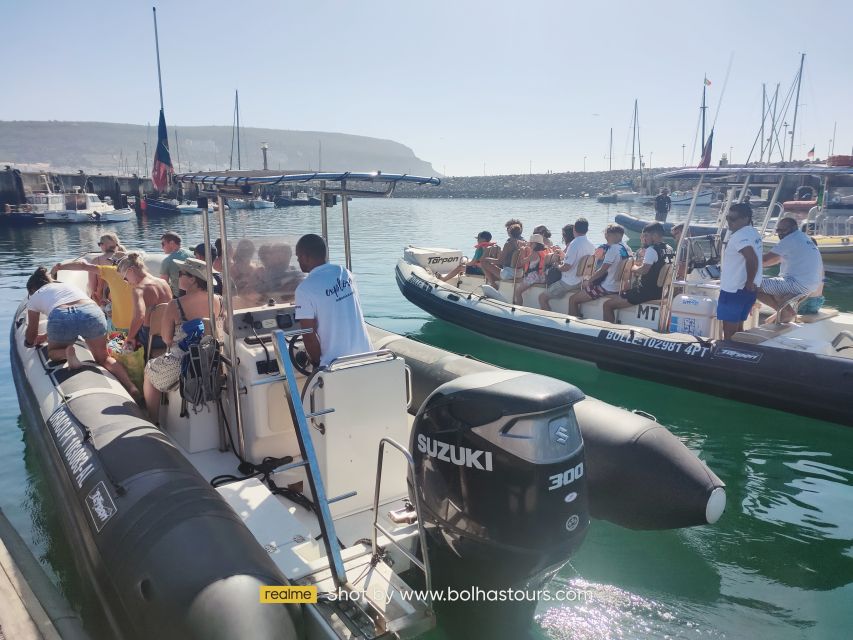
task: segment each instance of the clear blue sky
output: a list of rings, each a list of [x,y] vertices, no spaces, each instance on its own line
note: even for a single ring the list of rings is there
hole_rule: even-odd
[[[786,96],[803,52],[807,53],[794,154],[802,158],[814,144],[817,157],[824,157],[837,120],[836,153],[849,153],[853,142],[853,83],[851,79],[853,2],[841,0],[804,3],[791,1],[635,2],[528,0],[523,2],[446,0],[373,2],[182,0],[159,4],[158,14],[166,114],[169,126],[231,124],[234,88],[239,89],[243,126],[350,133],[392,139],[411,147],[415,154],[449,175],[482,175],[508,173],[561,171],[587,169],[606,170],[609,129],[613,127],[614,169],[630,165],[630,125],[634,98],[639,100],[642,152],[652,166],[681,165],[683,144],[690,164],[704,74],[713,82],[708,91],[709,121],[714,119],[731,60],[731,69],[716,124],[714,160],[731,147],[734,162],[743,162],[760,126],[762,82]],[[151,5],[137,0],[11,2],[3,2],[4,97],[0,102],[0,120],[78,120],[155,124],[159,110]]]

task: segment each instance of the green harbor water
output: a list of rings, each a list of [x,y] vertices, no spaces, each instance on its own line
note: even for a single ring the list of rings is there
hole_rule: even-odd
[[[538,605],[535,636],[558,639],[655,638],[848,638],[853,619],[853,429],[598,370],[592,366],[501,343],[431,318],[401,297],[392,272],[405,244],[462,248],[470,255],[476,233],[487,228],[499,241],[507,218],[521,218],[528,234],[536,224],[546,224],[558,239],[560,226],[584,214],[590,221],[592,241],[603,239],[603,226],[621,211],[648,216],[648,210],[576,200],[566,201],[393,199],[350,203],[354,265],[367,318],[377,326],[506,367],[535,371],[574,383],[588,394],[614,404],[651,413],[703,459],[727,483],[727,510],[716,525],[677,531],[637,532],[594,521],[582,548],[552,583],[552,589],[571,588],[584,595],[573,601]],[[21,419],[6,346],[0,352],[0,505],[97,636],[105,636],[104,623],[74,568],[74,550],[67,546],[55,513],[44,476],[55,471],[45,468]],[[201,216],[188,216],[108,225],[42,226],[0,229],[0,325],[8,332],[15,307],[25,296],[24,282],[38,264],[48,265],[96,249],[98,236],[109,229],[118,233],[126,247],[159,252],[159,237],[167,229],[175,230],[193,244],[201,240]],[[320,231],[318,208],[229,212],[229,234],[268,235]],[[825,288],[829,306],[853,312],[853,277],[830,276]],[[340,224],[331,224],[331,240],[340,239]],[[429,636],[443,638],[451,620]],[[341,243],[333,247],[333,257],[341,257]]]

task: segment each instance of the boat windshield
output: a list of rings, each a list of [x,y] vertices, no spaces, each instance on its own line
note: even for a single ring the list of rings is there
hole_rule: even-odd
[[[290,303],[294,301],[296,287],[305,277],[298,265],[294,252],[298,236],[248,236],[228,238],[229,274],[232,285],[232,310],[262,306],[273,300],[277,303]]]

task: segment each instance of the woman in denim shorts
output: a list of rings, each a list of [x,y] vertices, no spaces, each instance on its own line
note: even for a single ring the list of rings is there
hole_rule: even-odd
[[[99,306],[78,287],[65,283],[56,282],[44,267],[39,267],[27,282],[28,299],[28,321],[24,345],[32,348],[47,341],[48,356],[51,360],[58,361],[66,360],[70,369],[76,369],[82,366],[73,347],[79,336],[84,339],[96,362],[111,372],[128,391],[135,400],[141,399],[141,394],[131,381],[124,367],[107,352],[107,323],[103,312]],[[47,315],[47,334],[38,334],[41,313]]]

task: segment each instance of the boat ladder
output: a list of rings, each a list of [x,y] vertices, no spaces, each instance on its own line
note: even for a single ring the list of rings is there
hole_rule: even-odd
[[[308,423],[309,419],[335,412],[334,407],[306,414],[288,350],[288,338],[311,333],[311,329],[273,330],[273,342],[279,366],[284,375],[267,378],[262,383],[285,382],[286,397],[296,430],[297,439],[303,459],[278,468],[282,470],[304,466],[316,507],[316,512],[329,567],[311,575],[306,583],[319,586],[330,579],[337,591],[338,600],[326,603],[320,601],[317,606],[328,620],[339,625],[342,618],[348,619],[350,632],[372,639],[390,632],[401,638],[417,636],[435,625],[431,602],[420,603],[413,599],[402,598],[399,594],[412,591],[386,563],[377,561],[380,555],[376,534],[378,530],[414,564],[424,571],[427,590],[431,589],[431,575],[427,556],[426,533],[419,518],[418,526],[423,562],[405,549],[377,521],[383,451],[386,444],[398,449],[406,458],[411,471],[414,463],[411,454],[399,444],[385,437],[380,442],[375,496],[373,506],[372,555],[360,554],[344,561],[329,504],[354,496],[353,492],[331,498],[327,497]],[[347,568],[360,576],[351,582],[347,576]],[[349,600],[339,597],[345,590],[353,595]]]

